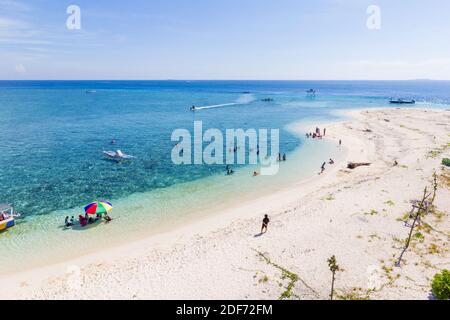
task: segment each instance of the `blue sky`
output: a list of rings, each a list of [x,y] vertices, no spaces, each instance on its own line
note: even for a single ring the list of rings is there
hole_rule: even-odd
[[[313,1],[291,0],[142,0],[117,1],[108,0],[0,0],[0,79],[288,79],[369,79],[450,79],[450,0],[317,0]],[[81,10],[81,30],[66,29],[67,7],[72,4],[78,5]],[[368,30],[366,23],[369,16],[366,11],[369,5],[377,5],[381,10],[381,30]]]

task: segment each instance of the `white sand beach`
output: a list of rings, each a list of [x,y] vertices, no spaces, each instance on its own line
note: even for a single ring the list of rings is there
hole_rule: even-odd
[[[341,299],[430,299],[431,278],[444,268],[450,269],[450,170],[440,165],[443,158],[450,158],[450,111],[415,109],[375,109],[352,112],[346,122],[319,125],[327,128],[326,138],[335,141],[342,140],[342,147],[348,150],[344,160],[332,165],[327,165],[325,173],[271,195],[240,203],[235,207],[134,243],[130,243],[71,261],[11,275],[0,277],[0,299],[289,299],[329,299],[331,276],[326,260],[334,254],[341,269],[336,278],[336,296]],[[439,175],[439,184],[434,211],[424,218],[426,225],[416,232],[411,247],[406,253],[401,267],[394,266],[409,230],[402,219],[411,209],[411,200],[420,200],[425,187],[431,188],[434,170]],[[264,214],[269,214],[271,221],[267,234],[258,236]],[[348,162],[368,162],[372,165],[350,170],[346,168]],[[317,159],[318,173],[322,162],[329,159]],[[298,125],[297,130],[306,130]]]

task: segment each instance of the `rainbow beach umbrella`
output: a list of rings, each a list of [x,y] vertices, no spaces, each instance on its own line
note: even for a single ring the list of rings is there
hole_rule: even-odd
[[[85,212],[88,214],[94,215],[99,214],[104,214],[109,212],[112,211],[113,207],[111,203],[107,201],[96,201],[98,202],[94,202],[84,207]]]

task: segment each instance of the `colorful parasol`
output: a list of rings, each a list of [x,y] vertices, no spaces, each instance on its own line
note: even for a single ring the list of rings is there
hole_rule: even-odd
[[[84,207],[86,213],[91,215],[102,214],[112,211],[113,207],[111,203],[107,201],[96,201],[98,202],[94,202]]]

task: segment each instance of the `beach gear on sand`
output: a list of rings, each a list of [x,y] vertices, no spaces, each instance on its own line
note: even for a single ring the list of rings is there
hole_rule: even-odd
[[[96,201],[98,202],[94,202],[86,206],[85,207],[84,209],[86,213],[92,215],[108,213],[108,212],[112,211],[113,207],[111,203],[107,201]]]

